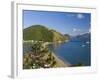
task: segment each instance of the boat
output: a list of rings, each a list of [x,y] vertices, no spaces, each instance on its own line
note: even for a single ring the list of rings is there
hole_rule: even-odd
[[[82,45],[82,47],[85,47],[85,45]]]
[[[87,41],[86,44],[89,44],[91,42]]]

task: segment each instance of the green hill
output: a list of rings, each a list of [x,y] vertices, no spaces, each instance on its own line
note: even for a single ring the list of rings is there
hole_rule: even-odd
[[[54,42],[59,41],[60,42],[61,41],[65,41],[67,38],[65,36],[58,32],[54,30],[51,30],[51,33],[52,31],[54,38],[53,36],[53,40]]]
[[[65,41],[67,38],[65,36],[58,32],[54,30],[51,30],[45,27],[46,26],[38,25],[33,25],[27,28],[23,29],[23,39],[26,40],[30,40],[43,41],[48,42],[61,41]]]

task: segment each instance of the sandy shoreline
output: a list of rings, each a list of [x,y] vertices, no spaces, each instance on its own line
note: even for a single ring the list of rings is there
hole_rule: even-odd
[[[54,66],[55,68],[60,67],[68,67],[72,65],[68,62],[66,61],[63,61],[63,60],[58,57],[60,56],[57,56],[53,51],[52,53],[52,57],[53,55],[56,61],[56,65]],[[48,44],[52,44],[53,43],[45,42],[43,45],[44,47],[48,45]]]
[[[58,62],[57,63],[55,67],[69,67],[71,64],[67,62],[65,63],[63,60],[59,59],[57,55],[54,55],[56,54],[52,52],[52,55],[56,58],[54,59]]]
[[[58,57],[53,51],[52,54],[54,56],[57,63],[55,67],[68,67],[72,65],[68,62],[65,62]],[[53,43],[49,42],[46,42],[45,41],[44,46],[51,44]],[[67,40],[66,42],[68,42]]]

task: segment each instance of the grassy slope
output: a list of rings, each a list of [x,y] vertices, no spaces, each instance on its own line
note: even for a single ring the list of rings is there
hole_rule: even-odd
[[[65,36],[58,32],[54,30],[50,30],[44,26],[40,25],[34,25],[32,26],[31,26],[23,30],[23,39],[26,40],[35,40],[49,42],[61,41],[65,41],[67,38]]]
[[[54,36],[53,39],[54,42],[59,41],[65,41],[66,39],[66,37],[60,33],[54,30],[51,30]]]
[[[50,42],[53,38],[53,33],[48,30],[48,29],[43,26],[39,25],[33,25],[35,26],[31,26],[28,28],[24,29],[23,34],[23,39],[26,40],[38,40],[41,41],[39,40],[46,41]]]

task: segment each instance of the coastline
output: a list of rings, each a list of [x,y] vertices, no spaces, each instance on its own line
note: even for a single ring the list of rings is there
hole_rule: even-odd
[[[56,58],[54,59],[58,62],[57,63],[55,67],[67,67],[71,66],[71,64],[67,62],[66,63],[62,60],[53,52],[52,51],[52,55]]]
[[[56,68],[62,67],[60,68],[65,67],[70,67],[71,65],[69,62],[65,61],[63,61],[63,60],[59,58],[59,56],[52,51],[51,52],[53,57],[55,58],[56,63],[57,64],[53,67]],[[41,45],[44,47],[45,47],[49,45],[50,44],[52,44],[52,42],[46,42]],[[67,40],[66,42],[68,42]],[[28,43],[27,41],[26,43]],[[32,41],[32,43],[33,43],[33,42]]]
[[[57,63],[55,67],[55,68],[58,67],[70,67],[72,65],[68,62],[65,62],[61,59],[53,52],[52,51],[52,56],[54,56]],[[44,47],[50,44],[52,44],[52,42],[45,42],[43,45]],[[68,40],[64,41],[67,42],[68,42]],[[63,42],[59,42],[57,43],[61,43]]]

